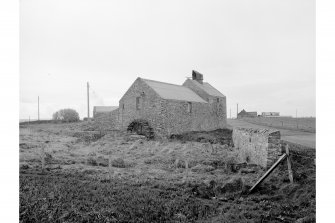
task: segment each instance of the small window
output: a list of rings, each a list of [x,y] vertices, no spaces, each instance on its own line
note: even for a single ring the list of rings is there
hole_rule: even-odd
[[[140,97],[136,97],[136,110],[140,110]]]
[[[217,103],[221,102],[220,101],[219,97],[218,99],[217,97]]]
[[[123,103],[122,105],[122,109],[123,111],[125,107]]]
[[[189,102],[188,101],[187,108],[188,113],[192,113],[192,104],[193,103]]]
[[[141,94],[141,106],[143,109],[144,106],[145,101],[146,103],[146,95],[143,91]]]

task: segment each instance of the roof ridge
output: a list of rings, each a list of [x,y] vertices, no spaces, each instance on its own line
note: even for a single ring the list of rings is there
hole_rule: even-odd
[[[225,95],[223,94],[217,89],[212,85],[211,84],[207,82],[203,82],[203,84],[199,83],[198,81],[189,79],[191,81],[198,86],[208,94],[214,96],[225,97]],[[206,88],[206,86],[207,86],[212,89],[210,89]],[[214,94],[213,92],[214,90]]]

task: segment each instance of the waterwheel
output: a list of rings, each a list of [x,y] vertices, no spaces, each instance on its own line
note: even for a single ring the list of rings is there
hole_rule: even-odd
[[[128,132],[136,133],[139,135],[143,135],[150,139],[154,138],[154,133],[153,128],[149,125],[148,121],[140,119],[138,119],[133,121],[129,124],[129,125],[127,129]]]

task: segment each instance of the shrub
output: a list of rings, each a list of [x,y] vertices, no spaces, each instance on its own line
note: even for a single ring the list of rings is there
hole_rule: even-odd
[[[78,112],[73,109],[62,109],[54,113],[52,119],[55,120],[65,122],[76,122],[80,120]]]

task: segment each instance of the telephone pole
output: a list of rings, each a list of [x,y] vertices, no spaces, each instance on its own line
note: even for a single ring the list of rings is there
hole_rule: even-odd
[[[297,117],[297,108],[296,110],[296,119]]]
[[[297,130],[299,128],[298,125],[297,112],[297,108],[296,111],[296,120]]]
[[[39,106],[39,95],[38,98],[38,122],[40,119]]]
[[[238,115],[238,102],[237,104],[237,114],[236,119]]]
[[[87,82],[87,115],[89,121],[90,116],[89,101],[89,82]]]

